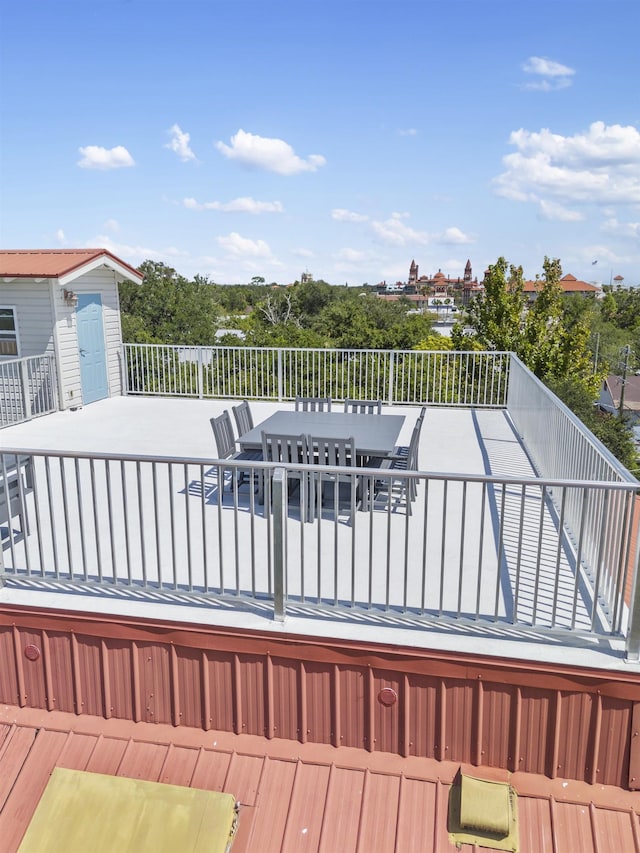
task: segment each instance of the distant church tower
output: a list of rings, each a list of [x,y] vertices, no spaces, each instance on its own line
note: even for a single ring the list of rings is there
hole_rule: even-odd
[[[470,283],[472,279],[472,269],[470,259],[468,259],[465,267],[463,281],[465,283]]]
[[[408,282],[409,285],[414,285],[417,283],[418,275],[418,265],[416,265],[415,260],[412,260],[410,267]]]

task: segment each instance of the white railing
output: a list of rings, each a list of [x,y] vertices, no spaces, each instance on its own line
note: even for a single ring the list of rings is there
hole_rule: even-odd
[[[630,473],[563,403],[513,355],[507,401],[508,412],[517,431],[522,439],[537,472],[541,477],[631,484],[637,489],[640,485]],[[578,557],[593,583],[599,591],[615,621],[619,612],[619,584],[634,555],[620,556],[619,543],[628,519],[634,513],[634,505],[627,499],[634,491],[609,491],[605,489],[582,493],[572,492],[568,494],[550,489],[548,495],[574,539],[579,539]],[[600,522],[604,515],[610,519],[605,530],[601,529]]]
[[[58,407],[57,379],[54,355],[43,355],[11,360],[0,360],[0,428],[13,424],[27,421],[34,417],[56,411]]]
[[[194,347],[136,344],[124,344],[128,394],[274,400],[293,400],[296,395],[330,397],[336,401],[347,398],[380,399],[389,405],[398,403],[461,406],[502,407],[506,402],[510,358],[508,353],[314,349],[235,347]]]
[[[461,602],[469,581],[476,591],[478,606],[462,608],[475,619],[491,614],[481,602],[483,550],[471,559],[466,528],[488,513],[495,521],[491,532],[478,527],[481,542],[493,541],[496,577],[506,577],[500,567],[509,553],[516,555],[507,572],[514,603],[492,617],[522,623],[522,589],[531,591],[530,624],[540,625],[542,604],[552,602],[550,624],[575,629],[578,602],[591,590],[590,631],[603,624],[614,634],[627,632],[630,655],[640,655],[640,584],[637,579],[638,550],[629,532],[638,528],[638,483],[582,424],[514,355],[502,353],[340,350],[233,347],[186,347],[128,344],[124,347],[129,394],[292,400],[297,395],[383,399],[385,403],[506,407],[540,478],[534,481],[415,474],[424,484],[425,497],[443,492],[440,509],[430,509],[420,532],[432,542],[438,540],[432,525],[442,523],[439,558],[432,552],[419,569],[404,567],[405,607],[434,614],[427,591],[435,588],[431,567],[441,560],[440,589],[453,575],[451,565],[458,565]],[[127,548],[111,568],[114,583],[119,565],[129,565],[128,580],[132,583],[136,566],[144,566],[151,551],[142,532],[149,514],[159,523],[157,500],[162,493],[172,506],[180,503],[172,484],[182,475],[184,495],[199,487],[206,500],[218,493],[215,475],[224,470],[201,460],[156,460],[151,470],[147,459],[70,456],[74,463],[40,455],[48,502],[46,512],[35,488],[25,502],[35,501],[36,520],[46,519],[55,573],[74,576],[72,539],[78,535],[84,573],[102,578],[102,543],[108,543],[113,556],[124,540]],[[3,422],[15,422],[55,409],[55,369],[51,356],[1,363]],[[556,539],[557,564],[573,561],[574,607],[558,607],[555,586],[561,579],[545,580],[545,594],[540,592],[541,561],[530,566],[524,586],[518,579],[526,554],[547,554]],[[246,561],[241,555],[244,543],[273,556],[273,530],[264,542],[256,542],[254,528],[244,534],[234,527],[235,546],[222,558],[231,527],[228,521],[218,526],[219,592],[227,589],[226,568],[232,563],[239,578]],[[64,478],[76,478],[77,494],[90,494],[94,508],[108,501],[94,523],[95,560],[84,558],[89,534],[69,533],[66,564],[59,553],[60,524],[67,528],[75,512],[82,520],[83,504]],[[290,520],[286,522],[287,542],[300,541],[298,588],[303,601],[310,571],[318,574],[318,597],[324,601],[326,585],[319,584],[332,560],[318,545],[316,558],[304,549],[306,524],[294,536]],[[177,551],[187,546],[186,564],[198,563],[199,580],[185,584],[188,591],[210,592],[205,545],[197,559],[191,531],[199,527],[187,511],[185,536],[171,540],[171,573],[178,569]],[[413,567],[418,553],[407,532],[416,529],[415,516],[406,516],[406,533],[397,528],[397,514],[388,520],[395,539],[385,541],[386,552],[396,560],[402,542],[409,553],[405,557]],[[35,532],[13,541],[9,524],[10,572],[31,571],[29,549]],[[124,529],[102,528],[114,493],[109,480],[119,468]],[[137,535],[127,528],[134,486],[129,481],[133,469],[140,489],[150,470],[153,486],[148,500],[139,499]],[[460,528],[450,506],[451,495],[470,495],[481,489],[474,506],[460,496],[463,521]],[[354,578],[374,568],[354,568],[353,597],[371,607],[380,606],[380,596],[362,596]],[[271,513],[237,507],[240,518],[267,519],[267,531],[271,530]],[[50,566],[45,558],[38,521],[36,528],[38,559],[33,565]],[[273,565],[269,563],[266,589],[250,586],[255,595],[273,592]],[[376,510],[368,539],[372,544],[384,527]],[[395,572],[390,562],[382,572],[387,589],[395,590]],[[162,557],[150,571],[156,585],[164,587]],[[352,538],[349,551],[363,560],[366,550]],[[440,599],[436,615],[460,613]],[[514,512],[519,518],[509,543],[501,544],[501,536],[512,529]],[[48,476],[49,467],[61,464],[57,485]],[[172,530],[176,519],[169,513],[159,530]],[[342,600],[341,583],[335,568],[334,597]],[[203,517],[199,534],[204,540],[211,532]],[[358,512],[352,533],[362,530],[362,512]],[[380,561],[379,541],[367,558]],[[415,604],[415,588],[424,588],[424,599]],[[143,550],[138,561],[129,556],[138,546]],[[398,602],[387,592],[381,603]],[[163,487],[155,485],[160,474],[166,480]],[[343,550],[335,545],[334,563]],[[13,558],[23,548],[22,562]],[[57,525],[52,519],[64,508]]]
[[[247,462],[69,453],[55,455],[21,449],[16,470],[17,451],[0,453],[0,525],[4,530],[0,582],[91,587],[116,594],[176,600],[193,597],[212,602],[239,598],[282,619],[285,613],[312,608],[331,618],[339,611],[358,612],[358,619],[470,624],[561,634],[629,634],[629,609],[624,598],[625,585],[634,566],[630,545],[637,526],[631,511],[636,487],[631,483],[551,480],[354,469],[280,466],[257,462],[250,468],[253,479],[265,476],[264,506],[247,483],[239,488],[232,472],[247,469]],[[595,507],[591,517],[567,535],[566,516],[556,511],[549,497],[563,508],[572,503]],[[617,568],[611,575],[586,573],[581,558],[592,546]],[[413,479],[416,497],[407,513],[407,490],[389,490],[391,477],[396,486]],[[347,475],[347,482],[337,486],[335,474]],[[10,507],[2,496],[9,492],[14,500]],[[292,490],[301,479],[310,486]]]

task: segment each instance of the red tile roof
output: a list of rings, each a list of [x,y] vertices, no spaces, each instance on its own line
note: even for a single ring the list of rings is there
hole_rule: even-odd
[[[107,250],[99,248],[91,249],[31,250],[0,250],[0,277],[23,277],[56,278],[67,275],[104,256],[106,263],[110,261],[130,271],[133,281],[140,281],[141,275],[136,269],[120,259]]]
[[[636,410],[640,410],[640,375],[632,375],[627,375],[624,386],[624,397],[625,407]],[[622,377],[615,375],[610,375],[605,379],[615,407],[619,407],[620,398],[623,385]]]
[[[448,793],[460,764],[327,746],[147,723],[138,723],[5,706],[0,709],[0,831],[3,853],[16,851],[54,766],[231,793],[240,802],[239,825],[233,853],[296,853],[300,850],[348,853],[352,851],[456,851],[447,834]],[[520,851],[563,851],[590,850],[640,853],[640,795],[615,788],[513,772],[508,778],[518,794]],[[481,768],[484,778],[506,779],[505,772]]]
[[[564,292],[572,292],[595,293],[600,291],[599,287],[590,283],[576,279],[576,277],[570,274],[567,274],[560,279],[560,286]],[[537,291],[541,286],[541,281],[537,280],[527,280],[524,283],[523,291],[529,293]]]

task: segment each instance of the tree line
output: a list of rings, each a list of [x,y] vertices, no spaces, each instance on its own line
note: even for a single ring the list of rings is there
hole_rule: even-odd
[[[512,351],[573,410],[626,467],[637,472],[638,460],[627,418],[604,414],[595,406],[605,374],[616,373],[623,345],[640,354],[640,291],[609,287],[602,300],[580,295],[564,296],[560,284],[562,269],[559,259],[545,258],[535,300],[528,305],[522,269],[501,257],[487,269],[483,292],[468,307],[448,339],[433,329],[433,316],[413,311],[413,303],[402,297],[392,302],[378,298],[373,287],[337,287],[320,280],[279,287],[267,284],[258,275],[248,285],[221,285],[199,275],[190,281],[162,262],[146,261],[139,267],[145,278],[141,286],[126,282],[119,287],[123,334],[126,342],[171,344],[358,349],[475,350]],[[638,366],[632,357],[630,368]]]

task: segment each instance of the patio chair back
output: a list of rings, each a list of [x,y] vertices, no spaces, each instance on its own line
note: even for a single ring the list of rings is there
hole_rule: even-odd
[[[345,413],[370,414],[376,414],[378,415],[382,413],[382,400],[363,400],[345,399],[344,406]]]
[[[237,452],[235,448],[235,440],[231,418],[227,409],[220,415],[210,419],[216,444],[218,459],[230,459],[250,462],[263,460],[260,450],[246,450]],[[250,468],[244,469],[234,468],[231,477],[231,486],[236,482],[238,487],[245,483],[249,483],[253,486],[257,483],[258,489],[261,490],[262,477],[260,472]],[[224,482],[221,489],[224,490]]]
[[[297,464],[309,464],[309,454],[307,436],[303,434],[297,435],[282,435],[262,432],[262,449],[264,461]]]
[[[239,405],[231,407],[232,409],[238,430],[238,435],[243,436],[255,427],[250,407],[248,401],[242,401]]]
[[[227,459],[235,453],[235,440],[231,418],[227,409],[221,415],[211,418],[210,420],[217,448],[217,454],[219,459]]]
[[[13,455],[0,453],[0,522],[8,521],[15,516],[20,516],[22,527],[26,514],[26,508],[23,497],[32,484],[30,481],[31,461],[29,457],[17,457]],[[27,476],[23,478],[23,468]]]
[[[337,514],[342,507],[349,511],[350,522],[352,523],[356,507],[360,502],[360,487],[359,478],[350,473],[326,472],[325,466],[353,467],[357,465],[354,438],[321,437],[309,435],[308,439],[309,451],[316,466],[312,475],[312,486],[310,500],[311,514],[321,516],[324,510],[333,507],[333,512]]]
[[[262,432],[262,453],[264,461],[280,463],[303,464],[309,464],[309,452],[307,438],[305,434],[295,435],[274,434]],[[287,485],[289,496],[297,489],[299,490],[299,503],[302,522],[309,520],[309,473],[305,471],[287,470]],[[267,486],[264,476],[259,487],[258,503],[264,503],[264,490]]]
[[[318,411],[321,412],[331,412],[332,401],[330,397],[304,397],[296,396],[295,401],[295,411],[312,412]]]
[[[319,465],[351,467],[356,465],[355,442],[353,438],[342,438],[309,436],[308,441],[309,451],[315,463]]]

